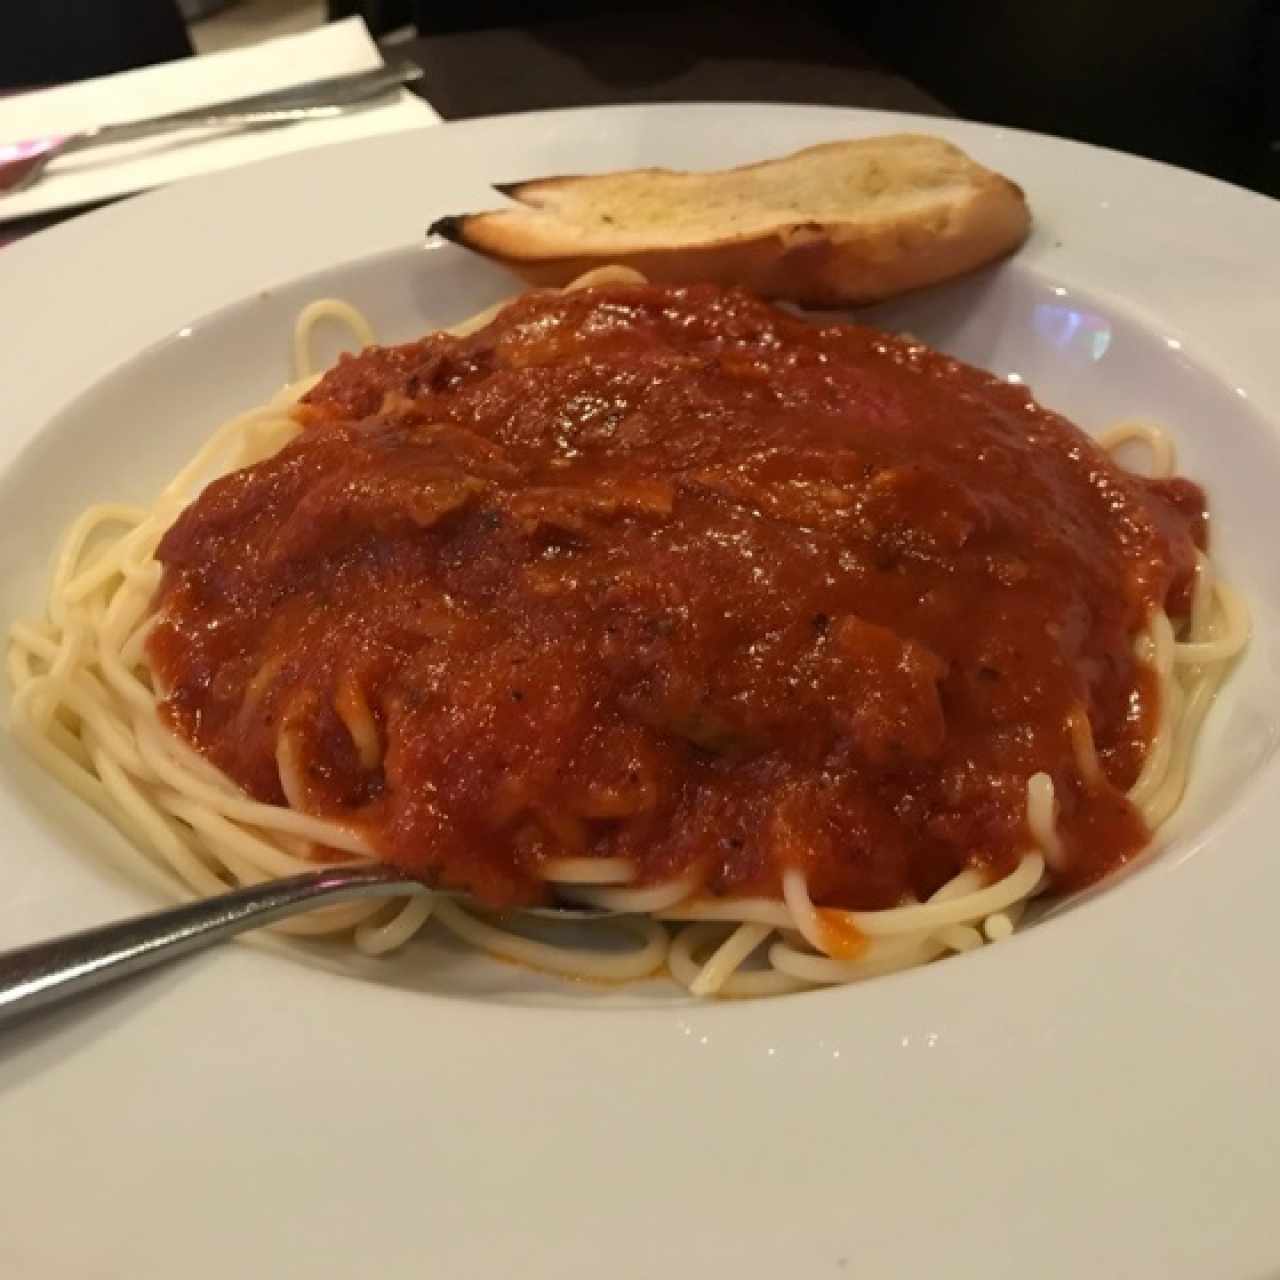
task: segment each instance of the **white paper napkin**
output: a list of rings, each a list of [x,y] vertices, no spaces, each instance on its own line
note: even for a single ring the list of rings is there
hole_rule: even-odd
[[[178,111],[381,65],[382,59],[361,19],[352,18],[301,34],[283,37],[245,48],[176,61],[60,87],[0,98],[0,141],[10,142],[112,122]],[[139,142],[98,147],[54,161],[43,178],[29,190],[0,197],[0,221],[109,199],[189,177],[300,149],[438,123],[440,118],[423,100],[404,89],[397,97],[329,119],[212,136],[193,132],[176,133]]]

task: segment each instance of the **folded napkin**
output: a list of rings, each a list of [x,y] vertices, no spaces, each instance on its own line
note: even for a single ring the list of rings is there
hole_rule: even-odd
[[[0,142],[9,142],[208,105],[229,99],[379,66],[382,59],[361,19],[352,18],[304,33],[271,40],[250,47],[167,63],[60,87],[0,98]],[[130,143],[106,145],[55,160],[41,180],[28,190],[0,197],[0,221],[105,200],[204,173],[300,149],[439,123],[439,116],[421,99],[404,89],[395,97],[351,110],[336,118],[219,134],[188,131]]]

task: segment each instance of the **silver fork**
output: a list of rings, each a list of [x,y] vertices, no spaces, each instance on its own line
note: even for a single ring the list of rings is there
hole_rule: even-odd
[[[332,117],[357,104],[368,102],[422,77],[423,69],[405,61],[363,72],[339,76],[150,118],[101,125],[72,134],[49,136],[0,145],[0,195],[16,192],[35,184],[53,159],[95,146],[141,139],[177,130],[250,127]]]
[[[0,1029],[18,1017],[207,947],[235,935],[314,908],[360,898],[410,895],[429,891],[427,886],[382,863],[335,866],[242,888],[209,898],[0,953]],[[530,914],[564,920],[598,918],[618,914],[609,910],[552,907],[525,909]],[[467,900],[463,894],[445,893],[449,896]]]

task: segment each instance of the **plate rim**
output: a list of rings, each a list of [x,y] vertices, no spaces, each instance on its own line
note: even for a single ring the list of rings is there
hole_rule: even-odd
[[[805,997],[767,1002],[769,1029],[778,1039],[814,1040],[814,1021],[824,1021],[813,1010],[842,1008],[866,1037],[884,1041],[864,1050],[886,1064],[905,1058],[913,1059],[903,1074],[918,1081],[939,1081],[949,1071],[964,1076],[980,1067],[984,1057],[974,1038],[980,1026],[995,1037],[1017,1037],[1017,1021],[1007,1016],[1015,1010],[1005,1007],[1002,1018],[974,1005],[999,993],[1010,1000],[1009,983],[998,977],[1000,948],[990,954],[966,958],[966,963],[931,984],[929,994],[911,993],[912,975],[880,980],[873,986],[834,999]],[[691,108],[730,121],[747,109],[751,112],[802,112],[812,120],[838,120],[860,125],[890,122],[961,136],[1015,139],[1015,145],[1078,148],[1107,157],[1105,165],[1113,167],[1148,166],[1166,176],[1152,181],[1171,183],[1183,191],[1213,189],[1208,205],[1247,203],[1253,211],[1258,200],[1280,235],[1280,203],[1230,185],[1155,162],[1128,157],[1122,153],[1022,131],[927,116],[851,109],[770,104],[672,104],[657,106],[590,108],[522,113],[457,122],[378,140],[376,149],[392,153],[418,143],[445,152],[466,147],[465,134],[497,129],[537,135],[545,124],[564,125],[570,132],[589,115],[595,123],[605,114],[615,122],[683,113]],[[647,1049],[664,1065],[689,1061],[688,1041],[707,1036],[717,1044],[719,1059],[758,1082],[761,1072],[774,1069],[758,1061],[758,1016],[750,1013],[748,1006],[733,1004],[686,1008],[678,1015],[664,1010],[626,1009],[627,1018],[620,1018],[621,1010],[523,1010],[513,1006],[462,1008],[452,1000],[447,1014],[461,1035],[491,1035],[497,1017],[516,1026],[514,1033],[524,1037],[533,1023],[546,1022],[556,1029],[566,1013],[578,1025],[588,1016],[595,1025],[588,1031],[574,1032],[590,1044],[578,1049],[599,1062],[619,1060],[623,1054]],[[363,141],[266,161],[146,195],[85,215],[7,247],[0,254],[0,266],[19,282],[8,303],[32,299],[31,291],[49,259],[66,254],[90,256],[107,242],[137,243],[146,226],[163,227],[164,221],[202,201],[213,207],[288,175],[288,171],[323,173],[325,156],[336,162],[340,150],[353,154],[375,149]],[[201,965],[197,981],[174,991],[170,1001],[180,1005],[179,1020],[189,1020],[199,1001],[217,1000],[246,982],[256,982],[264,964],[272,965],[271,977],[284,991],[308,999],[318,995],[317,981],[326,985],[333,980],[316,974],[280,976],[281,965],[274,959],[243,952],[211,958]],[[91,343],[61,388],[22,392],[27,374],[19,364],[23,350],[0,352],[0,377],[6,384],[19,372],[18,414],[28,414],[27,430],[5,431],[0,438],[0,466],[9,467],[16,449],[36,434],[35,419],[53,398],[64,408],[97,378],[97,368],[120,344]],[[118,1049],[144,1047],[163,1012],[156,1003],[137,996],[118,1005],[106,1006],[98,1017],[105,1019],[103,1035]],[[1079,977],[1066,962],[1071,931],[1049,927],[1042,931],[1046,937],[1035,960],[1021,938],[1011,944],[1024,952],[1024,966],[1039,970],[1048,987],[1065,988],[1069,995],[1080,999]],[[1232,354],[1229,336],[1223,358],[1249,371],[1245,379],[1256,406],[1274,433],[1280,420],[1280,378],[1257,364],[1259,357],[1246,346]],[[1123,945],[1126,922],[1118,901],[1128,901],[1122,885],[1115,893],[1104,895],[1089,907],[1090,929],[1096,946],[1106,953]],[[1223,1240],[1214,1260],[1244,1277],[1260,1258],[1267,1267],[1280,1264],[1280,1243],[1264,1254],[1256,1223],[1253,1234],[1242,1231],[1236,1238]],[[1268,805],[1261,787],[1254,785],[1213,833],[1213,841],[1239,837],[1243,847],[1259,843],[1260,835],[1247,836],[1242,828],[1255,829]],[[1185,918],[1187,896],[1202,892],[1205,857],[1191,858],[1176,877],[1166,877],[1172,887],[1162,891],[1173,922]],[[1223,1019],[1223,1030],[1249,1043],[1254,1052],[1273,1062],[1280,1060],[1280,1038],[1262,1035],[1256,1026],[1247,1027],[1233,1015]],[[174,331],[174,308],[160,307],[153,319],[140,319],[129,332],[154,332],[143,346],[133,346],[132,356],[139,356],[154,343],[165,341]],[[404,1006],[384,992],[357,1001],[366,1007],[355,1019],[362,1026],[376,1028],[381,1018],[397,1019]],[[820,1067],[816,1058],[794,1069],[794,1078],[830,1097],[833,1084],[828,1059]],[[920,1018],[934,1027],[935,1039],[925,1056],[907,1046],[889,1044],[919,1034],[916,1024]],[[1044,1261],[1044,1257],[1019,1236],[1015,1243],[1020,1252],[1000,1257],[999,1262],[1010,1265]],[[1172,1259],[1167,1269],[1149,1274],[1178,1275],[1224,1274],[1194,1267],[1196,1259]],[[218,305],[187,309],[179,324],[208,318],[238,299],[231,298]],[[378,243],[357,254],[343,251],[341,261],[396,251],[397,244]],[[271,277],[257,287],[269,289],[294,280],[305,273],[289,269],[285,274]],[[1124,1029],[1124,1009],[1111,1007],[1103,1022],[1114,1030]],[[1212,215],[1212,210],[1184,211],[1175,216],[1189,225]],[[312,1035],[287,1020],[279,1025],[280,1033],[306,1039]],[[550,1045],[530,1048],[532,1057],[543,1063],[555,1061]],[[1218,343],[1206,359],[1196,351],[1207,371],[1218,372]],[[23,1080],[27,1096],[42,1092],[41,1078],[26,1076]],[[66,296],[75,285],[55,280],[48,293]],[[1267,1127],[1264,1135],[1280,1141],[1280,1116]],[[698,1094],[687,1080],[676,1095],[687,1101]],[[1239,886],[1250,883],[1244,867],[1236,865],[1234,879]],[[1037,243],[1035,264],[1053,251],[1050,246]],[[67,1033],[56,1027],[42,1036],[59,1042]],[[975,1130],[955,1129],[954,1142],[973,1137]],[[1261,1099],[1264,1079],[1245,1080]],[[1280,319],[1280,302],[1273,302],[1262,311]],[[1235,861],[1255,864],[1251,869],[1267,872],[1256,856]],[[1243,1015],[1247,1005],[1236,993],[1231,1003]],[[54,1076],[48,1097],[63,1100]],[[670,1034],[676,1020],[692,1028],[689,1032],[677,1029],[678,1038]],[[370,236],[384,236],[390,224],[379,223]],[[0,1058],[0,1086],[4,1081],[9,1059]],[[1244,911],[1257,911],[1256,919],[1263,919],[1259,906],[1245,902]],[[324,244],[308,244],[307,252],[323,252]],[[312,269],[319,270],[340,260],[335,256]],[[1255,974],[1252,985],[1261,994],[1265,988]],[[1280,267],[1272,266],[1270,273],[1280,285]],[[770,1258],[770,1247],[761,1246],[760,1259]],[[1093,1117],[1077,1117],[1082,1127],[1094,1122]],[[1076,1259],[1084,1258],[1086,1246],[1076,1246]],[[692,1073],[697,1084],[705,1072],[700,1067]],[[1280,887],[1280,874],[1272,872],[1270,881]],[[462,135],[461,142],[432,141]],[[1041,1034],[1049,1034],[1042,1023],[1032,1023]],[[0,922],[13,918],[0,907]],[[82,293],[93,297],[95,287],[92,283]],[[1154,1041],[1164,1044],[1166,1026]],[[1017,1010],[1027,1014],[1026,1003],[1018,1003]],[[1193,1224],[1202,1221],[1202,1210],[1193,1217]],[[924,1067],[917,1061],[923,1056],[931,1059]],[[850,994],[856,995],[857,1005],[848,1004]],[[352,1001],[344,997],[339,1002],[346,1008]],[[1035,1217],[1038,1222],[1045,1225],[1042,1211]],[[112,1010],[128,1012],[115,1019]],[[75,1076],[82,1082],[87,1078],[82,1071]],[[1083,286],[1098,294],[1093,283]],[[63,1274],[52,1269],[38,1274]],[[1184,954],[1179,972],[1187,968]],[[1237,258],[1245,251],[1232,247]],[[9,807],[0,800],[0,813]],[[960,969],[973,977],[957,976]],[[745,1056],[750,1055],[750,1066],[744,1066]],[[423,996],[399,997],[417,1001]],[[180,283],[178,292],[191,290]],[[1255,949],[1244,954],[1266,954]]]

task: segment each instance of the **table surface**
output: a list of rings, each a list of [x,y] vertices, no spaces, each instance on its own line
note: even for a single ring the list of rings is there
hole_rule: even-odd
[[[680,101],[798,102],[950,115],[947,107],[911,82],[878,66],[821,6],[797,0],[786,6],[749,1],[732,7],[695,5],[665,12],[611,14],[560,22],[423,36],[394,44],[394,54],[419,63],[427,74],[416,90],[447,120],[548,108]],[[0,226],[0,246],[87,210],[42,215]]]

